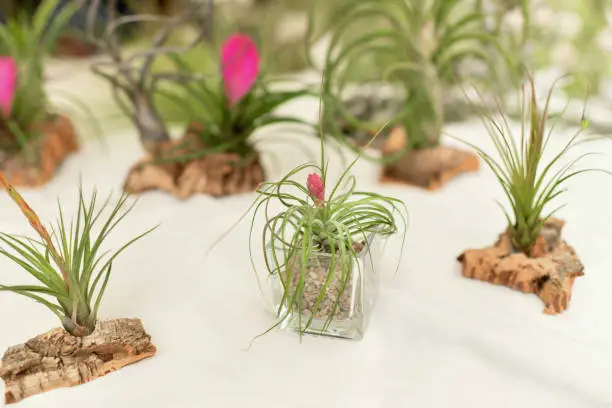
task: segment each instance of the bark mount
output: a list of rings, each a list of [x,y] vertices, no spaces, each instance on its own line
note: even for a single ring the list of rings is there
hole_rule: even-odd
[[[254,191],[264,181],[265,176],[259,155],[255,152],[252,157],[244,159],[234,153],[222,153],[210,154],[203,157],[185,162],[174,162],[162,164],[157,164],[149,158],[145,158],[131,168],[124,185],[124,190],[129,193],[136,194],[151,190],[159,190],[167,192],[180,199],[185,199],[195,194],[204,194],[217,197]],[[162,147],[161,158],[167,150],[169,156],[196,151],[204,148],[193,133],[199,126],[192,124],[182,141],[170,141]]]
[[[462,276],[495,284],[504,285],[512,289],[525,293],[536,293],[545,304],[544,314],[560,314],[568,308],[575,279],[584,275],[584,267],[578,258],[574,249],[561,239],[561,231],[565,222],[555,218],[548,218],[545,223],[541,233],[529,257],[513,248],[508,231],[502,233],[494,246],[482,249],[471,249],[466,251],[458,257],[458,261],[462,263]]]
[[[478,157],[473,153],[446,146],[436,146],[412,150],[396,162],[386,165],[382,170],[381,182],[392,182],[415,185],[430,190],[437,190],[449,181],[463,173],[478,171],[480,167]],[[399,151],[405,147],[408,140],[406,133],[402,128],[394,128],[382,149],[383,155],[389,155]]]
[[[51,179],[68,156],[78,150],[78,144],[75,130],[70,119],[64,116],[54,116],[45,122],[34,126],[34,130],[41,132],[40,137],[32,141],[29,147],[34,155],[34,163],[29,163],[23,153],[16,155],[9,155],[0,151],[0,168],[5,174],[10,183],[16,186],[38,187],[46,183]]]
[[[0,368],[0,376],[5,382],[5,403],[10,404],[18,402],[28,397],[59,388],[75,386],[91,381],[124,367],[156,354],[156,348],[151,342],[151,338],[145,331],[139,319],[117,319],[97,322],[95,333],[85,337],[74,337],[62,328],[57,328],[31,339],[23,344],[11,347],[4,354]]]

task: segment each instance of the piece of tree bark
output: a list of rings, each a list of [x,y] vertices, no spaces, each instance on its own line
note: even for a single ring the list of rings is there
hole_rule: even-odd
[[[160,164],[155,163],[149,158],[145,158],[131,168],[124,185],[124,190],[129,193],[136,194],[151,190],[159,190],[167,192],[181,199],[185,199],[195,194],[204,194],[217,197],[254,191],[265,178],[264,171],[257,154],[242,163],[239,155],[232,153],[215,153],[192,161]],[[198,125],[191,124],[183,141],[170,142],[162,147],[171,156],[177,156],[203,148],[192,132]]]
[[[28,397],[55,389],[83,384],[156,354],[156,348],[151,342],[151,338],[145,331],[139,319],[117,319],[106,321],[99,321],[94,332],[87,337],[74,337],[62,328],[57,328],[31,339],[24,344],[11,347],[4,354],[0,368],[0,376],[6,382],[5,403],[9,404],[18,402]]]
[[[34,126],[33,130],[41,133],[40,138],[31,141],[30,151],[34,153],[34,159],[31,165],[21,151],[18,155],[9,156],[6,152],[0,152],[0,168],[5,174],[10,183],[16,186],[38,187],[46,183],[54,176],[58,169],[70,154],[78,150],[78,144],[75,130],[70,119],[64,116],[54,116],[44,123]]]
[[[518,291],[537,294],[545,305],[544,314],[559,314],[568,308],[575,279],[584,275],[584,267],[578,258],[573,248],[561,239],[561,232],[564,222],[555,218],[548,218],[545,223],[530,257],[516,250],[512,245],[508,231],[502,233],[493,247],[467,250],[457,258],[462,264],[462,272],[463,276],[505,286]]]
[[[55,57],[62,58],[83,58],[90,57],[95,54],[97,51],[96,47],[82,39],[71,35],[62,35],[57,38],[57,43],[51,54]]]
[[[479,171],[479,158],[473,153],[446,146],[439,146],[411,150],[396,162],[384,166],[381,178],[381,182],[392,182],[415,185],[430,190],[437,190],[452,179],[463,173]],[[384,155],[389,155],[401,150],[407,142],[407,137],[402,128],[395,128],[381,150]]]

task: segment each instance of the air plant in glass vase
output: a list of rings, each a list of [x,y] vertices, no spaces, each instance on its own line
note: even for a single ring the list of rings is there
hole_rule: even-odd
[[[37,186],[45,183],[50,180],[66,157],[77,149],[77,140],[72,123],[68,117],[58,114],[48,100],[45,89],[44,60],[47,51],[54,45],[58,35],[76,10],[76,4],[65,4],[51,20],[51,15],[59,4],[59,0],[44,0],[32,17],[22,14],[18,14],[0,26],[0,101],[2,109],[0,116],[0,170],[4,171],[8,179],[16,185]],[[76,102],[75,106],[83,107]]]
[[[553,89],[549,91],[543,110],[538,106],[533,78],[529,77],[530,95],[526,96],[524,86],[522,92],[521,126],[520,137],[513,135],[505,114],[501,111],[498,119],[490,113],[485,113],[483,121],[499,159],[479,147],[472,145],[495,175],[501,185],[510,205],[511,212],[505,212],[508,227],[492,247],[467,250],[457,259],[461,262],[463,276],[506,286],[518,291],[537,294],[545,304],[544,312],[548,314],[559,314],[568,308],[573,285],[576,278],[584,275],[584,268],[573,248],[564,241],[561,233],[565,221],[552,217],[560,207],[553,209],[548,208],[565,190],[565,183],[574,176],[594,169],[575,169],[576,164],[590,154],[583,154],[571,159],[565,159],[579,141],[578,137],[588,124],[585,120],[581,127],[549,161],[545,161],[542,156],[553,135],[554,125],[547,129],[547,120],[550,116],[549,104]]]
[[[27,297],[43,305],[59,319],[63,326],[38,336],[23,344],[8,348],[0,363],[0,376],[5,382],[5,404],[14,403],[31,396],[57,388],[79,385],[105,375],[122,367],[154,355],[157,351],[139,319],[117,319],[104,321],[98,320],[98,311],[107,288],[115,260],[126,249],[154,229],[150,229],[130,240],[113,253],[104,250],[103,245],[111,233],[133,208],[134,204],[129,204],[127,194],[121,197],[105,216],[111,196],[100,206],[95,191],[87,202],[81,188],[79,191],[77,212],[73,221],[65,219],[61,204],[58,203],[59,216],[50,233],[30,206],[0,171],[0,184],[19,208],[39,237],[32,238],[0,232],[0,254],[8,259],[30,276],[30,282],[18,285],[0,285],[0,292],[10,292]]]
[[[335,184],[328,184],[328,168],[326,162],[323,137],[321,140],[321,164],[306,164],[296,167],[277,182],[265,182],[260,186],[254,205],[253,223],[261,211],[265,214],[265,223],[261,237],[264,256],[274,307],[278,322],[273,326],[297,332],[358,340],[362,338],[377,297],[382,250],[385,239],[399,231],[396,216],[402,220],[402,250],[405,241],[407,214],[406,205],[398,199],[366,191],[356,191],[356,177],[350,173],[359,156],[343,171]],[[310,172],[304,184],[292,179],[305,172]],[[273,213],[272,207],[279,202],[284,209],[278,213]],[[250,252],[254,251],[253,229],[251,229]]]
[[[495,70],[489,53],[485,51],[485,45],[491,44],[502,53],[494,37],[482,31],[483,16],[471,2],[440,0],[429,1],[411,0],[364,0],[357,2],[344,2],[335,12],[330,29],[330,42],[323,67],[325,108],[324,125],[351,147],[362,145],[379,126],[373,119],[383,120],[393,125],[393,131],[376,146],[379,150],[373,158],[385,164],[382,179],[404,182],[434,190],[460,173],[479,170],[479,163],[475,154],[440,144],[441,130],[445,120],[446,102],[467,78],[461,74],[461,64],[475,60],[486,66],[489,80],[494,78]],[[348,108],[345,94],[354,84],[354,77],[367,68],[378,75],[370,80],[393,85],[401,96],[401,103],[384,118],[361,117],[360,113]],[[353,137],[360,132],[365,135],[364,139]]]
[[[292,100],[309,94],[309,90],[303,87],[296,90],[285,90],[272,87],[274,82],[262,74],[260,57],[256,44],[252,38],[243,34],[232,34],[221,44],[219,63],[220,71],[196,81],[185,81],[179,86],[160,87],[157,91],[160,100],[169,101],[182,112],[179,116],[187,117],[188,126],[185,136],[179,141],[169,146],[157,160],[157,168],[172,166],[179,171],[174,176],[175,183],[172,187],[172,192],[179,197],[187,197],[194,193],[202,193],[219,196],[253,191],[266,177],[260,159],[260,154],[253,139],[254,133],[271,125],[286,124],[307,124],[294,116],[279,115],[274,112],[278,107]],[[164,179],[153,180],[158,175],[150,168],[140,167],[133,170],[126,183],[127,191],[138,192],[153,184],[163,188],[169,183]],[[197,71],[184,59],[173,54],[170,58],[181,76],[190,77]]]

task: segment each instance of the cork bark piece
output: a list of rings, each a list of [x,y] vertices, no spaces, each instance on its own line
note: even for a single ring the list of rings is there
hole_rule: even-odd
[[[130,169],[124,187],[125,192],[136,194],[152,190],[160,190],[171,194],[180,199],[185,199],[195,194],[204,194],[217,197],[254,191],[264,180],[264,172],[258,153],[245,161],[236,153],[217,153],[183,163],[174,163],[156,164],[148,157],[143,159]],[[179,155],[192,149],[203,148],[189,130],[185,137],[180,141],[171,142],[161,148],[161,156]]]
[[[463,173],[474,172],[478,171],[480,167],[478,157],[473,153],[446,146],[439,146],[430,147],[412,150],[396,162],[386,165],[383,169],[381,177],[382,182],[400,183],[413,185],[431,190],[437,190],[454,178]],[[402,149],[408,140],[403,128],[395,128],[381,150],[384,155],[389,155]]]
[[[39,187],[51,180],[59,168],[69,155],[78,150],[78,144],[75,130],[70,119],[64,116],[56,116],[44,123],[33,127],[42,134],[39,139],[32,141],[31,148],[35,156],[32,164],[28,163],[25,156],[21,154],[10,156],[0,153],[0,168],[5,174],[10,183],[16,186]]]
[[[502,233],[494,246],[482,249],[471,249],[466,251],[457,258],[462,264],[462,272],[463,276],[505,286],[524,293],[536,293],[545,304],[544,313],[549,314],[559,314],[568,308],[575,279],[584,275],[584,267],[578,258],[573,248],[561,239],[561,232],[564,222],[555,218],[550,218],[546,221],[534,248],[529,256],[515,250],[512,245],[508,231]]]
[[[145,331],[139,319],[117,319],[98,322],[95,330],[91,335],[84,337],[74,337],[62,328],[57,328],[31,339],[23,344],[11,347],[5,353],[0,364],[0,375],[5,383],[5,404],[16,403],[26,398],[55,389],[83,384],[156,354],[156,348],[151,342],[151,338]]]
[[[62,35],[58,37],[56,45],[52,52],[52,56],[62,58],[62,57],[75,58],[80,58],[89,57],[95,54],[97,50],[96,47],[80,38],[70,35]]]

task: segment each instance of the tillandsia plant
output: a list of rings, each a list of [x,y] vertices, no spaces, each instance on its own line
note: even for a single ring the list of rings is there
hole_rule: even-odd
[[[273,89],[273,81],[261,73],[262,62],[255,41],[249,36],[242,34],[232,34],[221,45],[219,66],[221,75],[216,74],[197,82],[185,82],[180,89],[161,90],[162,96],[174,101],[178,108],[189,115],[190,130],[198,138],[200,149],[188,149],[188,154],[175,156],[173,160],[181,160],[197,158],[213,153],[235,153],[242,159],[255,155],[254,144],[251,137],[255,131],[270,125],[292,123],[306,125],[304,121],[291,116],[282,116],[275,114],[275,109],[288,102],[311,93],[308,89],[288,90]],[[181,74],[189,75],[195,70],[179,56],[173,56],[173,60]],[[178,149],[185,150],[184,144]],[[187,145],[193,140],[185,140]]]
[[[496,159],[481,148],[471,144],[494,173],[510,203],[511,213],[505,212],[512,244],[519,250],[527,255],[531,254],[544,224],[558,209],[548,209],[549,204],[565,191],[565,182],[574,176],[590,170],[586,169],[575,170],[575,165],[590,154],[582,155],[564,165],[560,165],[560,161],[579,141],[578,137],[588,125],[587,121],[582,122],[580,130],[573,135],[559,152],[549,162],[544,162],[542,156],[555,127],[547,128],[547,121],[550,116],[549,104],[555,85],[549,90],[543,109],[538,106],[533,78],[529,77],[530,94],[527,101],[524,85],[522,89],[521,130],[520,137],[514,137],[505,116],[501,112],[501,120],[497,120],[490,112],[484,115],[484,123],[500,159]],[[554,168],[559,165],[559,169]]]
[[[57,316],[63,326],[37,336],[22,344],[8,348],[0,362],[0,376],[5,382],[4,398],[6,404],[16,403],[27,397],[57,388],[74,386],[88,382],[128,365],[155,355],[156,349],[139,319],[98,320],[98,312],[109,282],[115,260],[127,248],[152,231],[155,227],[130,240],[114,252],[102,249],[106,239],[131,210],[135,203],[129,206],[127,194],[120,198],[107,216],[105,215],[111,196],[99,207],[95,190],[88,202],[79,188],[77,215],[72,221],[65,220],[61,204],[58,203],[59,216],[50,233],[35,212],[0,171],[0,185],[17,205],[39,237],[32,238],[0,233],[0,254],[12,261],[37,282],[19,285],[0,285],[0,292],[12,292],[29,298],[43,305]]]
[[[215,94],[207,83],[201,86],[192,85],[206,80],[205,76],[195,70],[184,68],[180,55],[210,39],[212,0],[184,8],[180,14],[170,17],[139,15],[112,20],[101,36],[95,36],[93,22],[87,26],[91,40],[108,53],[109,60],[92,65],[93,71],[110,82],[116,102],[137,128],[141,141],[149,156],[131,169],[124,185],[125,192],[138,193],[153,189],[164,190],[179,198],[186,198],[197,193],[221,196],[252,191],[265,177],[258,157],[246,140],[256,127],[272,122],[265,117],[272,103],[277,103],[276,98],[253,95],[249,92],[259,74],[259,56],[253,45],[244,37],[239,36],[229,40],[222,53],[223,93]],[[161,114],[155,98],[161,94],[172,98],[172,93],[163,90],[177,88],[179,83],[192,97],[187,105],[182,98],[174,98],[185,110],[198,112],[185,134],[180,140],[171,140],[166,121]],[[154,21],[163,22],[153,39],[149,49],[128,55],[118,47],[116,32],[121,26],[140,21]],[[202,10],[207,17],[207,23],[199,26],[195,36],[188,44],[171,46],[167,43],[174,32],[195,18],[200,19]],[[166,72],[154,72],[153,66],[160,56],[177,62],[178,69]],[[100,1],[94,0],[89,12],[92,21]],[[162,83],[174,85],[162,89]]]
[[[405,239],[407,215],[406,204],[395,198],[356,189],[356,177],[350,173],[359,156],[344,170],[335,184],[329,184],[323,137],[321,137],[321,164],[306,164],[296,167],[277,182],[265,182],[260,186],[254,208],[253,223],[260,212],[264,212],[266,221],[261,238],[267,271],[271,278],[278,322],[275,326],[297,330],[300,334],[309,333],[356,339],[362,338],[376,295],[378,279],[377,250],[381,240],[399,231],[396,215],[401,218],[403,225],[402,250]],[[310,172],[305,185],[291,179],[304,171]],[[270,207],[273,202],[279,202],[284,208],[280,213],[272,214]],[[253,228],[251,228],[250,246],[251,260],[253,252]]]
[[[132,192],[144,191],[152,186],[169,191],[179,198],[184,198],[196,193],[201,193],[219,196],[253,191],[266,177],[260,162],[260,156],[252,137],[256,131],[273,124],[307,124],[298,118],[274,114],[277,107],[293,99],[309,94],[308,89],[284,90],[273,89],[271,82],[261,74],[261,63],[259,53],[253,39],[243,34],[235,34],[228,37],[221,46],[218,66],[220,71],[209,76],[200,74],[178,54],[168,55],[178,70],[171,75],[180,78],[180,87],[173,83],[155,89],[159,100],[172,101],[187,117],[188,125],[184,136],[181,140],[163,145],[162,149],[156,152],[151,163],[168,174],[167,180],[157,176],[161,173],[148,173],[139,169],[133,170],[126,181],[126,190]]]
[[[58,203],[59,217],[50,234],[35,212],[0,171],[0,184],[19,207],[40,239],[16,236],[0,232],[0,242],[5,248],[0,247],[0,253],[16,263],[40,284],[16,285],[0,285],[0,291],[9,291],[32,299],[44,305],[59,318],[64,328],[73,336],[80,337],[92,334],[97,322],[99,308],[109,282],[114,260],[128,247],[155,229],[155,227],[133,238],[113,253],[103,252],[102,245],[109,235],[133,208],[134,204],[128,204],[128,196],[124,194],[117,202],[107,218],[103,219],[103,211],[108,207],[110,196],[100,208],[97,202],[97,195],[95,191],[88,202],[84,198],[82,190],[79,191],[78,208],[75,221],[65,221],[61,205]],[[97,227],[101,227],[97,235],[93,232]]]
[[[487,66],[491,77],[497,72],[490,54],[484,47],[489,44],[505,55],[494,36],[482,31],[483,16],[472,2],[453,0],[420,1],[416,0],[365,0],[357,3],[346,1],[337,9],[332,20],[330,45],[327,51],[323,73],[324,81],[323,91],[325,108],[324,127],[354,149],[359,149],[363,142],[345,135],[364,133],[369,136],[380,124],[371,123],[370,118],[361,118],[348,110],[344,99],[345,91],[349,88],[352,72],[359,72],[363,64],[375,64],[380,80],[396,85],[404,98],[398,109],[387,121],[394,129],[374,155],[368,154],[368,158],[384,164],[382,180],[406,183],[434,190],[459,174],[479,170],[478,158],[469,152],[441,145],[440,140],[447,100],[467,78],[460,74],[461,64],[470,61],[479,61]]]
[[[381,124],[372,124],[354,116],[344,107],[343,94],[353,75],[365,64],[375,64],[375,69],[380,75],[377,80],[394,83],[403,91],[405,102],[398,113],[390,120],[390,124],[404,127],[408,139],[403,149],[390,156],[387,161],[393,161],[403,156],[410,150],[438,146],[440,137],[440,131],[444,121],[444,100],[448,95],[446,90],[461,81],[458,69],[463,62],[477,60],[490,68],[490,74],[494,75],[496,71],[492,65],[490,56],[484,49],[484,45],[493,45],[501,53],[495,37],[481,30],[484,17],[473,3],[454,0],[419,1],[415,0],[364,0],[359,2],[345,1],[339,6],[332,19],[331,37],[324,68],[324,88],[326,112],[324,125],[336,130],[333,134],[341,134],[340,128],[344,123],[355,128],[376,129]]]
[[[211,23],[210,19],[199,26],[195,36],[188,43],[181,45],[172,45],[168,44],[173,34],[199,15],[201,10],[208,10],[208,16],[211,17],[212,0],[202,2],[186,7],[176,16],[163,16],[147,14],[117,17],[114,8],[114,2],[107,2],[108,24],[99,35],[96,24],[96,16],[101,6],[101,0],[92,0],[87,11],[86,31],[88,40],[104,53],[107,58],[93,64],[91,68],[94,73],[107,81],[111,85],[114,99],[118,106],[134,125],[137,129],[143,146],[151,156],[157,157],[170,140],[168,129],[158,110],[154,100],[155,93],[162,82],[176,82],[199,79],[199,76],[186,76],[173,72],[154,73],[152,69],[154,64],[159,57],[187,52],[208,37]],[[119,38],[121,29],[143,22],[156,22],[158,27],[147,49],[130,52],[121,49]]]
[[[552,202],[564,193],[566,182],[576,175],[597,169],[575,169],[576,165],[593,153],[583,153],[565,161],[571,150],[581,141],[577,138],[588,125],[587,121],[583,120],[580,128],[550,160],[544,160],[543,153],[553,137],[554,126],[547,127],[547,120],[554,116],[549,111],[549,105],[554,86],[550,89],[543,108],[539,108],[533,78],[529,77],[530,96],[526,96],[525,85],[522,89],[521,127],[520,136],[513,135],[503,111],[499,118],[485,112],[483,120],[499,158],[495,158],[483,149],[473,146],[490,168],[501,185],[510,205],[510,211],[504,211],[509,225],[493,246],[481,249],[469,249],[457,258],[463,264],[463,276],[506,286],[524,293],[536,293],[544,303],[546,314],[559,314],[568,308],[575,279],[584,275],[584,267],[578,258],[575,250],[564,241],[561,234],[565,222],[552,216],[562,207],[549,208]]]
[[[40,136],[39,132],[32,126],[46,121],[52,111],[44,88],[44,57],[53,47],[58,36],[79,7],[74,3],[63,5],[60,12],[52,18],[53,13],[60,4],[59,0],[44,0],[32,17],[24,13],[19,13],[0,27],[0,71],[2,110],[0,121],[0,150],[9,151],[28,149],[30,141]]]

